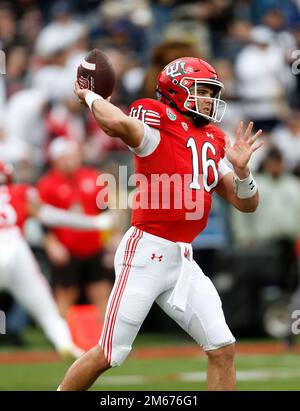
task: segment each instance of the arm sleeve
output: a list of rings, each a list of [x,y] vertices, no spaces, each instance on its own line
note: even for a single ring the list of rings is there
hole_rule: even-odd
[[[54,207],[48,204],[43,204],[39,210],[38,216],[38,220],[43,224],[49,227],[68,227],[73,228],[79,230],[105,230],[109,229],[113,227],[113,217],[112,213],[108,212],[102,213],[98,216],[87,216],[82,214],[71,212]]]
[[[144,129],[144,133],[143,138],[141,143],[138,147],[132,148],[134,147],[129,147],[130,150],[140,157],[144,157],[149,155],[153,153],[159,144],[160,142],[160,131],[157,129],[148,126],[147,124],[143,123]]]
[[[221,159],[218,164],[218,172],[219,180],[221,180],[224,176],[233,171],[226,163],[223,159]]]
[[[130,107],[130,116],[139,120],[143,123],[144,127],[144,133],[143,138],[141,144],[137,147],[133,148],[129,147],[130,150],[134,152],[137,156],[141,157],[145,157],[153,153],[158,146],[161,140],[160,130],[163,129],[165,120],[165,107],[159,102],[155,100],[149,99],[141,99],[134,102]]]

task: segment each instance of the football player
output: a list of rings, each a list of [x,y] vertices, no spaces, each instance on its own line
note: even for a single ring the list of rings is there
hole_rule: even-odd
[[[99,343],[73,364],[58,389],[63,390],[86,390],[99,375],[109,368],[120,365],[130,352],[132,344],[154,301],[201,346],[208,356],[207,386],[208,390],[234,390],[236,382],[234,360],[234,349],[235,339],[226,323],[218,293],[210,280],[193,260],[191,242],[205,228],[210,210],[213,191],[217,193],[242,212],[254,212],[258,205],[258,189],[248,166],[252,153],[263,144],[255,142],[262,132],[252,133],[252,121],[243,132],[243,122],[239,124],[234,145],[215,124],[221,121],[227,103],[220,99],[224,87],[212,66],[201,59],[185,57],[171,62],[159,74],[157,84],[157,100],[143,99],[133,102],[129,117],[107,100],[75,83],[75,91],[81,103],[88,105],[100,127],[112,137],[120,137],[135,155],[137,176],[143,176],[132,210],[132,226],[126,233],[117,250],[115,258],[116,281],[107,307],[105,323]],[[175,182],[165,186],[156,182],[166,176]],[[232,170],[224,163],[225,153],[232,166]],[[166,202],[166,187],[173,200]]]
[[[0,284],[0,288],[8,291],[33,317],[41,327],[60,355],[64,358],[77,358],[84,352],[73,343],[69,329],[64,319],[60,316],[49,286],[45,278],[41,273],[34,256],[24,238],[22,232],[26,219],[30,216],[37,218],[41,223],[47,226],[64,226],[91,230],[112,228],[112,215],[104,213],[98,217],[89,217],[75,213],[72,213],[41,203],[37,191],[34,187],[24,184],[13,184],[13,170],[10,164],[0,163]]]

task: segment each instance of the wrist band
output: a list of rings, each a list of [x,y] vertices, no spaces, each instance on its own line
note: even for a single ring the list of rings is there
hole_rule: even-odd
[[[85,95],[85,100],[87,104],[91,111],[92,111],[92,106],[94,101],[98,99],[103,100],[104,100],[103,97],[91,91],[92,92],[87,93],[86,97]]]
[[[249,176],[241,181],[237,176],[235,176],[234,181],[234,190],[238,198],[242,199],[246,199],[250,198],[254,196],[258,190],[257,185],[251,172],[250,172]]]

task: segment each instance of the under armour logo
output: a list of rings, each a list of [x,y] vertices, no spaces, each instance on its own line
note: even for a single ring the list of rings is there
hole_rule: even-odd
[[[158,259],[159,262],[161,262],[163,257],[163,255],[158,256],[154,253],[152,253],[151,259],[153,260]]]
[[[212,133],[206,132],[207,137],[208,137],[212,139],[214,139],[214,137]]]
[[[253,190],[255,186],[254,182],[252,179],[251,182],[249,184],[250,189]]]

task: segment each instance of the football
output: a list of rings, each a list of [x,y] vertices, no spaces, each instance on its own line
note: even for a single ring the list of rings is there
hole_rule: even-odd
[[[89,52],[85,58],[78,67],[77,72],[77,80],[79,84],[80,88],[87,88],[96,93],[100,95],[104,98],[111,96],[115,85],[116,79],[115,73],[111,63],[106,55],[98,49],[94,49]]]

